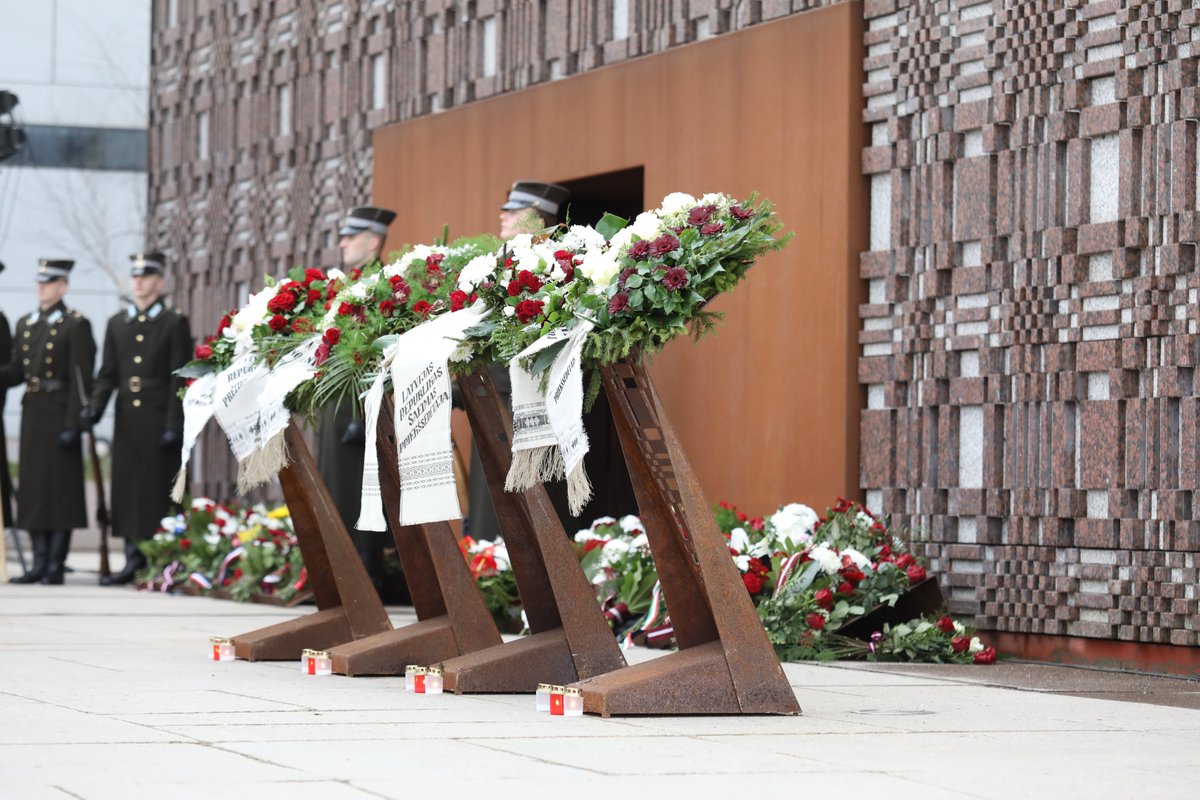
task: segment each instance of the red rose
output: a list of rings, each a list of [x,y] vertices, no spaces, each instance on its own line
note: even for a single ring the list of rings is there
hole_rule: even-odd
[[[337,312],[337,316],[347,316],[353,314],[354,308],[351,304],[344,302],[340,302]]]
[[[330,310],[332,306],[332,302],[331,300],[327,300],[324,304],[324,308],[327,312],[328,311]]]
[[[833,607],[835,599],[833,593],[828,589],[820,589],[815,594],[815,600],[819,606],[829,611]]]
[[[853,585],[856,585],[866,578],[865,574],[861,570],[854,566],[848,566],[839,570],[839,573],[845,580]]]
[[[836,589],[837,593],[847,595],[852,595],[855,590],[853,584],[846,582],[841,582]]]
[[[600,539],[592,539],[584,542],[583,547],[584,553],[589,552],[597,548],[602,548],[610,540]]]
[[[743,582],[748,592],[752,595],[761,591],[763,586],[762,580],[759,575],[753,572],[749,572],[742,575]]]
[[[520,302],[516,307],[516,314],[519,321],[523,324],[528,323],[542,314],[544,304],[541,300],[527,299]]]
[[[459,290],[455,290],[449,294],[450,308],[451,311],[458,311],[464,308],[468,298],[466,292]]]
[[[682,267],[673,267],[665,271],[662,280],[663,286],[670,291],[676,291],[688,285],[690,277],[686,269]]]
[[[431,312],[432,308],[431,304],[424,300],[420,300],[413,304],[412,308],[413,312],[423,317],[428,315]]]
[[[639,240],[631,245],[628,252],[629,256],[636,260],[645,260],[650,254],[650,250],[651,242],[644,240]]]
[[[754,212],[743,208],[739,205],[735,205],[730,208],[730,213],[735,219],[742,220],[748,219],[754,215]]]
[[[325,273],[319,269],[313,268],[307,268],[305,271],[304,285],[306,286],[315,281],[324,281],[327,277]]]
[[[969,648],[970,644],[969,638],[961,636],[956,636],[951,639],[951,647],[954,653],[961,653],[965,651]]]
[[[195,349],[195,358],[199,360],[206,360],[212,357],[213,353],[213,349],[209,345],[203,344],[197,346]]]
[[[350,270],[349,274],[349,278],[353,281],[357,281],[361,277],[362,273],[361,269],[355,268]]]
[[[340,340],[341,330],[335,327],[327,329],[323,336],[324,341],[332,345],[337,344]]]
[[[720,232],[724,230],[724,223],[715,222],[713,223],[705,224],[700,229],[700,233],[703,235],[712,235]]]
[[[186,550],[190,549],[191,543],[190,539],[184,538],[180,538],[179,542],[181,549]]]
[[[649,247],[650,254],[654,256],[662,256],[675,250],[680,247],[680,240],[671,234],[663,234],[652,242]]]
[[[333,300],[341,288],[341,282],[337,280],[333,280],[328,283],[326,289],[326,298],[329,300]]]
[[[555,261],[562,261],[566,260],[569,261],[572,257],[572,253],[564,249],[555,251],[554,255]]]
[[[914,564],[905,570],[905,573],[910,583],[916,583],[925,580],[927,576],[926,570],[920,564]]]
[[[382,315],[386,317],[391,317],[394,310],[395,304],[393,300],[385,300],[379,303],[379,310]]]
[[[892,553],[892,550],[890,546],[885,544],[880,549],[877,557],[881,560],[885,560],[891,557]]]
[[[321,300],[322,294],[319,290],[309,289],[306,296],[308,304],[312,305]]]
[[[897,567],[903,570],[914,564],[916,560],[909,554],[905,553],[896,558],[895,563]]]
[[[401,303],[406,303],[411,294],[411,288],[402,276],[395,276],[390,279],[390,283],[395,301]]]
[[[763,518],[759,517],[750,520],[751,529],[756,532],[760,532],[764,529],[765,525]]]
[[[225,329],[231,325],[231,315],[227,314],[223,316],[217,328],[218,335],[222,333]]]
[[[276,313],[269,321],[269,326],[271,330],[277,332],[289,326],[286,318]]]
[[[986,665],[994,664],[997,656],[997,653],[994,647],[986,647],[986,648],[975,654],[973,659],[975,664]]]
[[[806,615],[806,622],[809,628],[816,630],[822,630],[825,628],[826,620],[825,616],[819,613],[813,612]]]
[[[628,294],[624,292],[618,292],[610,300],[608,308],[609,313],[614,315],[624,310],[628,305]]]
[[[689,226],[698,226],[703,225],[708,222],[717,208],[711,204],[706,206],[696,206],[689,211],[688,222]]]
[[[953,619],[947,615],[943,615],[936,623],[936,627],[944,633],[949,634],[955,632],[955,627]]]
[[[292,310],[296,304],[296,297],[289,291],[281,291],[274,296],[268,303],[268,310],[276,314],[281,314]]]

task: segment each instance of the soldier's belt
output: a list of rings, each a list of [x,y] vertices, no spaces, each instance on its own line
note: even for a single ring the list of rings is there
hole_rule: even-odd
[[[63,380],[57,379],[45,379],[35,376],[27,378],[26,383],[25,391],[30,393],[63,391],[67,387],[67,383]]]
[[[169,384],[165,379],[134,376],[127,379],[127,388],[130,393],[139,393],[144,390],[150,390],[166,388]]]

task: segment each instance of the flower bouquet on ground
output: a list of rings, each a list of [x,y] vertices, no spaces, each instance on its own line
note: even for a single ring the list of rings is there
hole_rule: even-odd
[[[498,628],[503,632],[520,633],[525,626],[515,578],[509,561],[506,547],[502,539],[498,538],[494,541],[477,540],[465,535],[458,544]]]
[[[639,517],[628,515],[619,520],[609,517],[597,518],[588,528],[578,531],[574,538],[583,570],[596,590],[598,600],[607,620],[617,635],[625,634],[645,618],[656,595],[658,578],[645,533]]]

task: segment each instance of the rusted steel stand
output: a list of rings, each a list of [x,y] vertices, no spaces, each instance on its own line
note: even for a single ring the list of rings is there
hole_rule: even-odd
[[[402,675],[407,664],[427,665],[500,644],[501,637],[462,555],[449,524],[442,522],[399,527],[400,481],[397,457],[393,403],[385,402],[382,407],[377,442],[380,453],[380,484],[397,551],[419,622],[407,626],[348,642],[330,649],[333,672],[347,675]]]
[[[391,629],[391,624],[322,479],[294,418],[285,432],[285,442],[293,463],[279,472],[282,491],[290,513],[318,610],[308,615],[233,637],[236,656],[250,661],[300,659],[304,648],[327,649],[351,640],[370,636]]]
[[[582,681],[585,711],[602,715],[725,714],[798,714],[801,710],[729,554],[727,543],[718,529],[683,450],[660,405],[650,379],[642,367],[624,362],[602,369],[603,384],[608,395],[643,522],[680,651],[626,669]]]
[[[485,370],[458,380],[525,612],[532,634],[498,646],[448,660],[443,664],[445,688],[457,693],[512,692],[534,692],[539,682],[566,684],[622,668],[626,663],[543,486],[519,493],[505,492],[504,484],[511,460],[510,441],[511,419],[495,387]]]

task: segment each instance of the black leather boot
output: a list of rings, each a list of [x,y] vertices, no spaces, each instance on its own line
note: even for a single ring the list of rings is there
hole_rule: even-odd
[[[48,567],[49,545],[49,531],[29,531],[33,561],[33,566],[20,577],[11,579],[10,584],[25,584],[38,583],[45,577]]]
[[[53,585],[62,585],[64,581],[65,562],[70,548],[71,530],[54,530],[49,533],[49,551],[48,566],[45,576],[42,580],[42,584]]]
[[[137,547],[134,541],[126,540],[125,547],[125,565],[120,571],[110,576],[99,578],[99,585],[104,586],[125,585],[133,581],[136,573],[147,565],[146,558]]]

